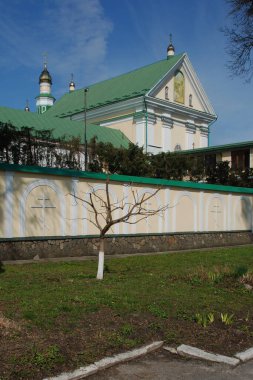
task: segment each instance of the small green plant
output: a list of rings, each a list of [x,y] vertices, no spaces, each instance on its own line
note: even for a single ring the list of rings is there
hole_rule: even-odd
[[[164,328],[163,327],[162,323],[155,321],[153,323],[152,321],[149,325],[149,329],[156,332],[159,331],[160,331]]]
[[[175,343],[179,340],[179,337],[177,333],[173,331],[169,330],[165,332],[165,339],[166,343],[170,344]]]
[[[210,324],[213,323],[215,318],[213,313],[208,313],[207,318],[208,316],[208,320]]]
[[[190,281],[191,285],[196,285],[194,286],[201,285],[203,281],[200,277],[196,276],[198,275],[193,275],[195,276],[190,277]]]
[[[203,327],[206,328],[208,325],[213,323],[215,318],[213,313],[204,314],[196,313],[195,315],[195,319],[197,323],[198,324]]]
[[[252,286],[253,286],[253,274],[252,272],[248,272],[244,274],[239,278],[239,281],[244,284],[246,284]]]
[[[203,327],[206,328],[208,324],[208,320],[206,315],[204,314],[196,313],[195,315],[195,319],[197,323],[198,324]]]
[[[127,337],[120,332],[114,332],[107,336],[108,343],[109,342],[110,347],[120,347],[131,348],[137,345],[138,343],[138,339],[136,338],[130,339],[132,338]]]
[[[227,313],[221,313],[221,319],[222,323],[224,323],[226,325],[231,325],[233,322],[234,314],[230,314],[230,315]]]
[[[134,331],[134,330],[133,326],[129,324],[126,324],[122,326],[120,330],[120,331],[123,336],[127,336],[131,335]]]
[[[153,315],[157,317],[164,318],[164,319],[168,318],[168,314],[158,305],[154,303],[154,304],[149,305],[148,308],[148,309],[151,313]]]
[[[53,367],[56,363],[60,363],[63,362],[63,358],[57,345],[52,345],[48,347],[48,348],[44,353],[40,352],[35,349],[33,351],[33,356],[31,360],[32,364],[40,368],[49,369]]]
[[[216,283],[220,281],[222,277],[223,276],[219,273],[215,272],[208,272],[208,278],[212,283]]]

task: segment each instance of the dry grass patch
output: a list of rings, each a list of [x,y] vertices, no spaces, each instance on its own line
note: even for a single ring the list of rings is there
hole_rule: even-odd
[[[0,313],[0,335],[6,336],[10,335],[14,332],[21,331],[21,326],[15,322],[5,317]]]

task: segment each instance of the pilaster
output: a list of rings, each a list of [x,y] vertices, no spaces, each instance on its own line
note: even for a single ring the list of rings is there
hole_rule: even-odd
[[[170,115],[166,116],[165,115],[161,117],[162,125],[162,150],[163,152],[167,152],[172,150],[172,144],[171,131],[173,127],[173,119],[169,116]]]
[[[71,194],[72,194],[71,198],[71,233],[73,236],[78,235],[78,203],[76,197],[78,193],[78,186],[79,180],[75,178],[72,178],[71,189],[72,187]]]
[[[208,135],[209,131],[208,130],[208,126],[205,124],[204,124],[200,126],[200,146],[201,148],[208,147]]]
[[[5,232],[5,237],[9,238],[13,237],[13,199],[14,201],[13,195],[13,191],[14,173],[10,172],[6,172],[5,177],[5,206],[4,210]]]
[[[194,136],[196,132],[196,126],[193,121],[188,121],[185,123],[186,131],[186,149],[194,149]]]

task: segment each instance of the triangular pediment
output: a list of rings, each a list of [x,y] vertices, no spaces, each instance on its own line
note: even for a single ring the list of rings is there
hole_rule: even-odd
[[[187,107],[194,110],[207,113],[215,116],[215,112],[207,95],[186,53],[183,57],[172,69],[168,71],[160,81],[149,91],[148,95],[152,96],[158,99],[160,99],[169,103],[174,103],[180,106]]]

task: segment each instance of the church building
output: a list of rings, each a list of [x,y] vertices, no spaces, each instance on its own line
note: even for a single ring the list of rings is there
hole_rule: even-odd
[[[209,136],[212,126],[217,117],[210,102],[186,53],[175,54],[174,46],[170,42],[164,59],[124,74],[90,85],[83,89],[77,89],[72,76],[68,92],[56,101],[52,93],[52,77],[45,62],[39,80],[40,92],[36,99],[37,112],[30,112],[28,103],[24,111],[0,106],[0,123],[8,123],[18,128],[27,127],[40,131],[51,130],[53,140],[59,141],[61,137],[79,137],[82,145],[96,136],[98,142],[111,143],[116,147],[128,148],[130,142],[143,147],[146,152],[154,154],[161,152],[178,152],[175,154],[212,154],[216,160],[224,160],[253,167],[253,142],[231,144],[218,147],[209,147]],[[253,189],[186,181],[179,181],[114,174],[110,176],[110,200],[115,205],[116,219],[123,213],[122,199],[129,205],[143,198],[143,194],[151,194],[145,206],[150,210],[160,210],[162,205],[167,205],[164,213],[151,214],[148,218],[141,218],[140,223],[121,223],[109,231],[112,236],[121,239],[120,251],[142,252],[165,251],[172,247],[168,235],[173,234],[172,241],[177,240],[177,233],[199,233],[199,247],[210,246],[210,240],[224,244],[224,232],[229,245],[233,240],[237,245],[243,235],[249,244],[252,240],[253,216]],[[50,237],[48,252],[38,244],[39,254],[51,255],[53,238],[62,240],[54,250],[56,255],[68,255],[70,251],[76,254],[76,243],[80,237],[87,239],[80,250],[80,256],[85,245],[86,254],[92,254],[98,251],[92,239],[98,232],[91,213],[84,206],[82,199],[89,199],[91,193],[96,192],[101,202],[108,174],[71,169],[20,165],[16,165],[8,161],[0,163],[0,212],[3,216],[0,222],[0,239],[42,237],[43,243],[45,237]],[[136,248],[135,238],[143,234],[148,245]],[[186,248],[196,248],[196,234]],[[33,247],[25,257],[32,258],[35,252]],[[15,251],[12,246],[8,246],[11,253]],[[154,238],[158,240],[154,249]],[[209,232],[218,232],[215,236]],[[158,195],[157,186],[161,190]]]
[[[70,136],[79,137],[84,145],[84,119],[87,126],[87,143],[96,135],[97,142],[110,142],[117,147],[121,146],[127,148],[130,141],[143,147],[146,152],[154,154],[162,152],[182,152],[188,154],[207,155],[217,162],[227,160],[234,169],[253,168],[253,141],[209,147],[209,137],[213,124],[217,118],[216,114],[186,53],[176,54],[171,40],[165,58],[159,61],[118,76],[90,85],[85,89],[77,89],[72,76],[69,86],[69,92],[65,94],[57,101],[51,93],[52,77],[48,70],[46,61],[39,78],[39,94],[36,98],[37,113],[20,111],[0,106],[0,122],[4,123],[9,122],[19,128],[26,126],[38,129],[52,129],[53,137]],[[24,111],[30,111],[28,103]]]
[[[144,147],[145,151],[155,154],[161,152],[174,151],[207,147],[210,125],[215,121],[217,117],[209,100],[196,74],[186,53],[175,55],[173,46],[170,42],[167,51],[167,57],[162,60],[127,73],[89,86],[87,96],[87,122],[109,128],[120,130],[133,143]],[[58,100],[47,112],[48,115],[75,121],[84,120],[84,89],[73,91],[73,83],[71,82],[71,91]]]

